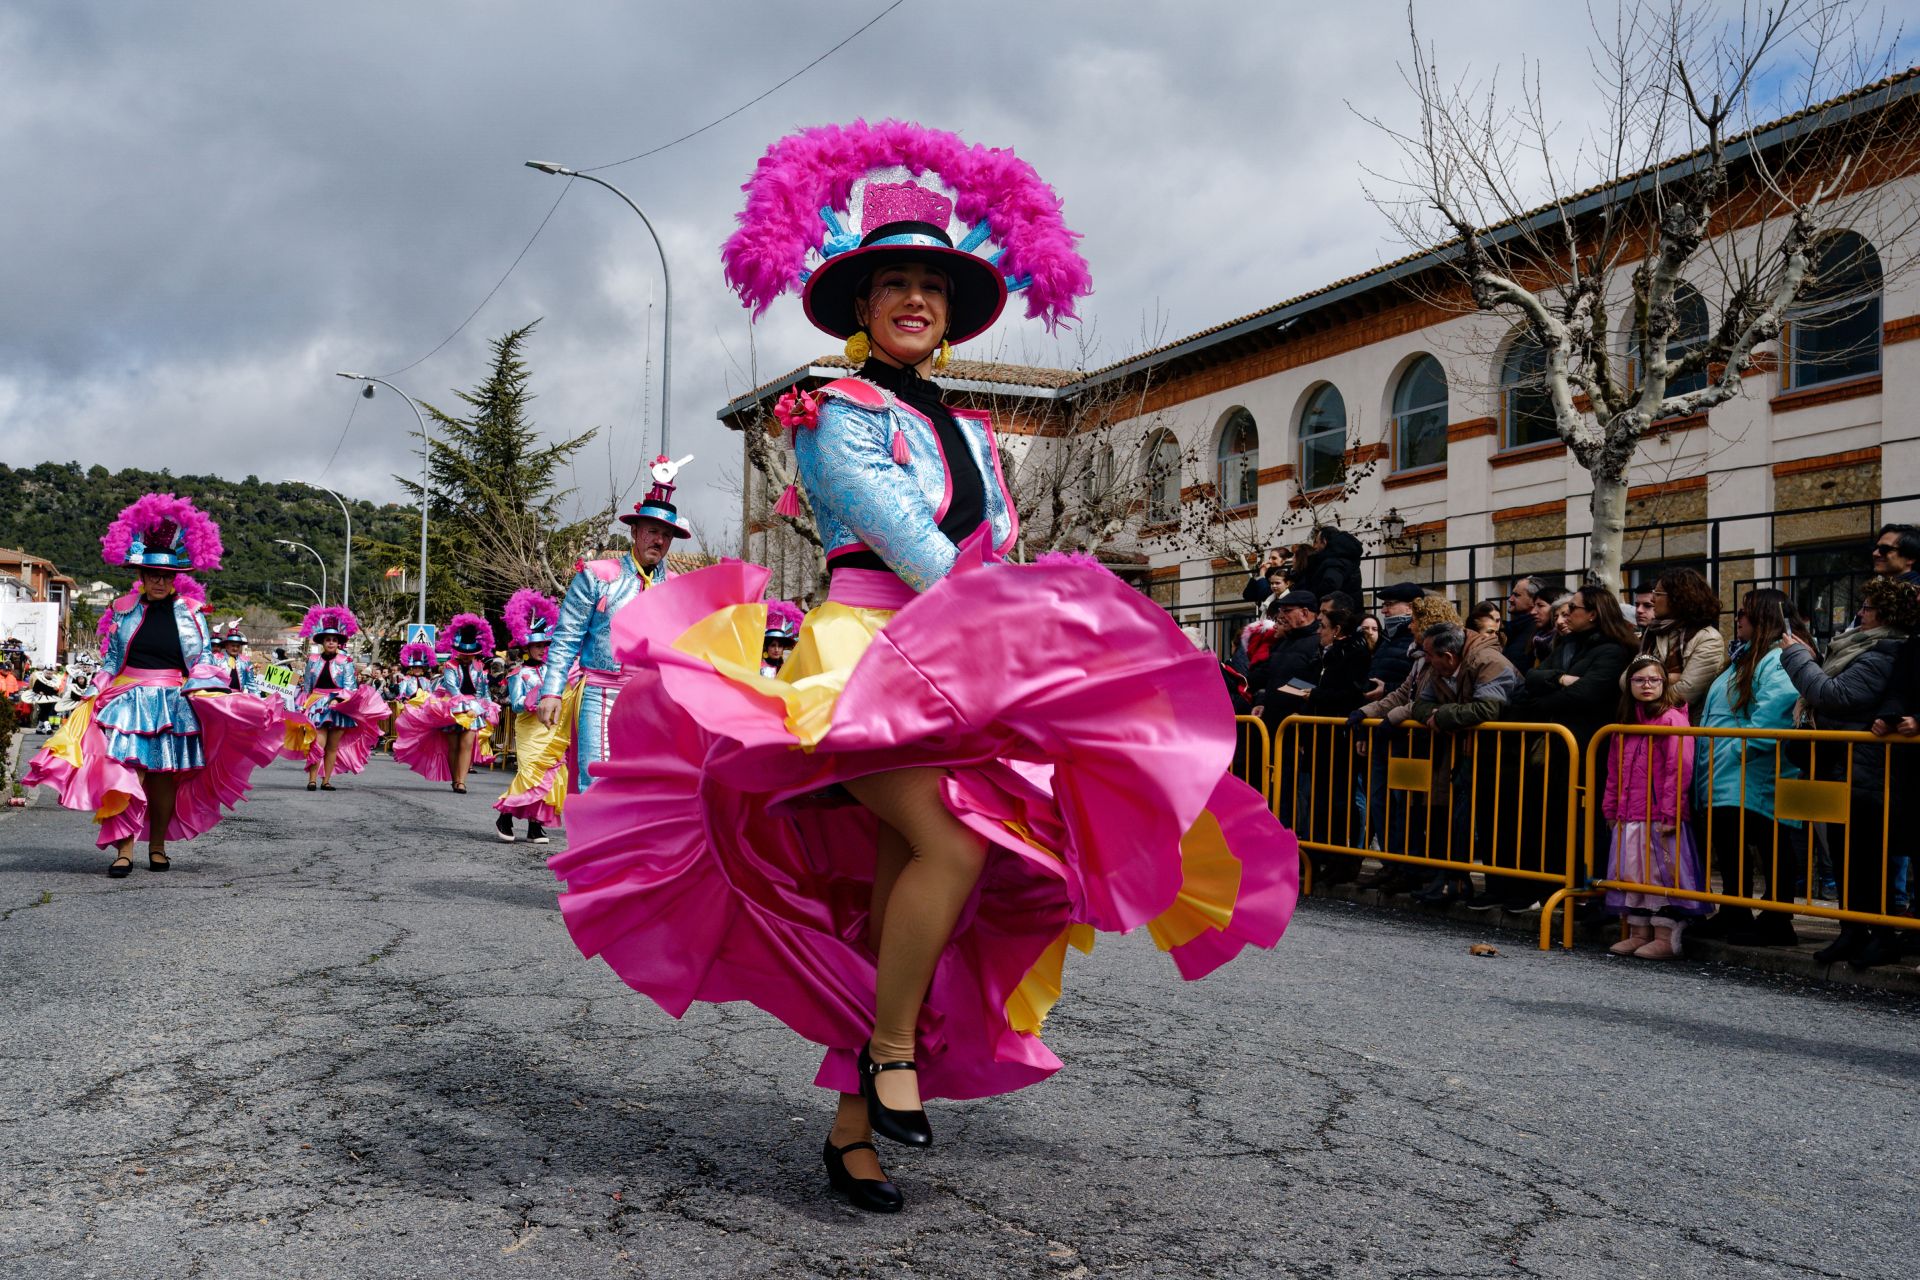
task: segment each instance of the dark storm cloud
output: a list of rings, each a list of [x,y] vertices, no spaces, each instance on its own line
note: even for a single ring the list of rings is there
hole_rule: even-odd
[[[521,168],[525,158],[603,164],[693,129],[761,91],[874,15],[882,0],[701,5],[416,3],[354,6],[15,4],[0,19],[0,144],[10,181],[0,209],[0,419],[9,463],[54,459],[319,478],[354,401],[335,368],[384,373],[423,355],[481,300],[559,193],[559,180]],[[729,395],[831,348],[785,305],[753,332],[720,278],[717,257],[752,163],[775,136],[801,124],[898,114],[1019,150],[1063,192],[1100,290],[1085,313],[1107,359],[1126,354],[1156,311],[1170,339],[1400,253],[1359,193],[1356,156],[1386,157],[1384,143],[1341,104],[1409,116],[1392,64],[1403,52],[1402,7],[1388,0],[1338,6],[1218,3],[948,6],[910,0],[823,67],[691,143],[605,174],[648,208],[676,273],[674,451],[699,453],[687,494],[712,535],[738,514],[719,482],[738,457],[712,413]],[[608,192],[577,183],[514,275],[462,336],[395,382],[442,406],[481,375],[487,338],[544,316],[531,350],[538,424],[552,435],[612,426],[612,460],[598,444],[582,458],[577,481],[592,496],[624,487],[652,448],[645,330],[661,331],[657,264],[643,229]],[[407,470],[411,414],[385,396],[362,405],[328,482],[366,496],[394,496],[390,473]],[[1467,26],[1496,58],[1537,48],[1554,23],[1530,5],[1448,5],[1441,46],[1465,54]],[[1075,360],[1077,350],[1024,321],[1002,325],[990,349],[1030,361]],[[1552,55],[1584,74],[1583,53]]]

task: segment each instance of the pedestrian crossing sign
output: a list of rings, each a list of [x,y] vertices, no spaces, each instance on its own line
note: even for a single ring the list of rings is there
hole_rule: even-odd
[[[406,625],[405,642],[409,644],[416,643],[421,643],[431,646],[436,642],[437,628],[434,624],[414,623]]]

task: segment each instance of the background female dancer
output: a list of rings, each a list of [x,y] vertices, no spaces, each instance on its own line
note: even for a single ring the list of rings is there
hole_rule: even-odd
[[[823,1156],[831,1187],[864,1210],[895,1211],[904,1198],[883,1176],[869,1131],[918,1147],[933,1141],[922,1099],[992,1095],[1039,1081],[1061,1065],[1036,1035],[1060,988],[1066,946],[1143,925],[1189,979],[1280,936],[1297,891],[1297,847],[1255,791],[1227,775],[1236,733],[1215,663],[1143,596],[1095,566],[997,563],[1017,538],[1017,520],[986,415],[948,407],[930,378],[954,343],[987,329],[1007,299],[1002,269],[1030,284],[1029,313],[1065,319],[1089,282],[1053,193],[1024,162],[911,124],[814,129],[775,144],[748,185],[748,206],[724,254],[731,281],[756,309],[804,278],[808,318],[847,342],[860,376],[783,398],[780,410],[833,572],[830,601],[810,612],[777,679],[760,675],[766,570],[723,563],[650,590],[622,619],[615,642],[631,676],[615,711],[601,780],[570,808],[570,849],[551,858],[573,940],[677,1016],[695,1000],[750,1000],[829,1049],[816,1082],[841,1094]],[[800,510],[792,490],[777,509]]]
[[[64,807],[95,810],[99,846],[116,849],[107,874],[124,878],[132,869],[131,848],[136,838],[146,838],[150,870],[167,871],[166,840],[190,840],[217,825],[222,807],[231,809],[247,794],[253,770],[273,760],[275,723],[269,704],[252,697],[230,696],[225,676],[208,663],[211,647],[201,591],[193,601],[176,589],[184,569],[218,570],[223,550],[217,525],[188,501],[168,494],[149,494],[123,510],[101,541],[105,562],[138,569],[137,587],[114,602],[107,619],[103,660],[91,692],[31,763],[23,783],[56,787]]]
[[[456,614],[443,633],[450,658],[428,687],[428,700],[403,712],[396,727],[394,757],[426,780],[451,782],[452,791],[466,793],[465,779],[472,765],[490,763],[493,758],[488,740],[498,716],[483,658],[494,649],[494,637],[490,624],[475,613]]]
[[[514,841],[514,817],[525,818],[529,843],[548,843],[547,826],[559,825],[569,787],[568,757],[582,683],[577,671],[566,681],[561,712],[552,728],[541,722],[538,711],[550,645],[561,613],[557,601],[525,588],[510,598],[504,614],[512,644],[526,651],[526,660],[511,674],[507,686],[506,705],[514,716],[514,743],[517,771],[506,792],[493,805],[500,812],[494,828],[503,841]]]
[[[314,645],[294,697],[294,707],[288,718],[282,755],[306,762],[307,790],[335,791],[332,780],[336,773],[356,774],[364,769],[390,709],[374,686],[360,684],[354,659],[344,651],[345,642],[358,632],[360,626],[351,611],[339,606],[315,606],[307,611],[299,632]]]

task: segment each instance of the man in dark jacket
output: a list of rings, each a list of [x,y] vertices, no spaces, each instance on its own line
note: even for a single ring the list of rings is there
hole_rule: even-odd
[[[1322,526],[1315,531],[1314,550],[1298,586],[1322,599],[1336,591],[1343,592],[1356,601],[1365,598],[1360,565],[1365,550],[1356,537],[1332,526]]]
[[[1502,653],[1516,669],[1524,671],[1531,665],[1531,646],[1537,627],[1533,614],[1536,603],[1547,588],[1543,580],[1536,576],[1530,575],[1515,582],[1507,598],[1508,618],[1506,628],[1507,642]]]
[[[1368,697],[1377,699],[1398,688],[1411,670],[1415,656],[1415,642],[1411,628],[1412,604],[1424,594],[1423,588],[1410,584],[1393,584],[1377,592],[1382,635],[1374,651],[1368,675],[1373,684]]]
[[[1273,604],[1280,630],[1270,646],[1267,659],[1250,674],[1251,698],[1270,731],[1276,731],[1280,719],[1291,711],[1300,710],[1296,700],[1276,695],[1275,691],[1297,678],[1309,678],[1319,661],[1321,646],[1318,633],[1318,598],[1310,592],[1296,589],[1283,595]]]

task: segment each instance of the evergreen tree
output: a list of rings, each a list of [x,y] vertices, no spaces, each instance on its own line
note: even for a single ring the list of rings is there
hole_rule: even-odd
[[[529,416],[529,368],[520,353],[537,320],[492,341],[492,364],[486,379],[470,391],[454,392],[468,412],[460,418],[422,402],[433,423],[428,472],[431,486],[429,535],[431,560],[449,568],[459,587],[448,594],[469,599],[495,618],[516,589],[531,587],[554,595],[563,589],[573,561],[598,538],[612,511],[597,509],[583,520],[566,522],[562,510],[574,490],[559,488],[559,471],[597,433],[594,429],[566,440],[543,444]],[[440,594],[435,574],[429,577],[430,600]],[[396,477],[417,498],[419,483]]]

